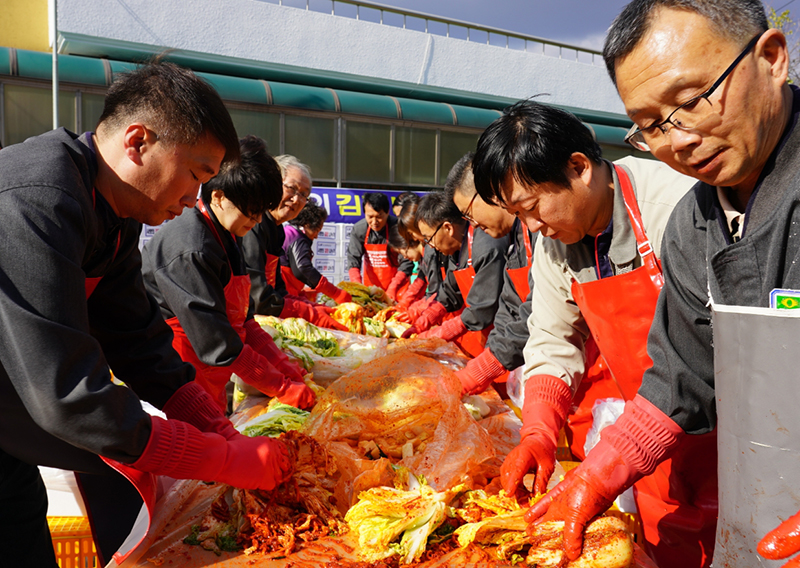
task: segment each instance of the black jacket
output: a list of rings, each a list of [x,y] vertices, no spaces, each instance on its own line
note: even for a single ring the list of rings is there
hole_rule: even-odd
[[[172,336],[153,298],[146,293],[141,276],[141,257],[138,247],[140,224],[130,219],[119,219],[99,192],[92,192],[97,167],[90,134],[79,137],[61,128],[0,151],[0,220],[6,237],[0,243],[0,449],[28,463],[85,471],[107,471],[97,454],[131,464],[141,455],[150,436],[150,418],[141,408],[140,397],[160,409],[177,389],[194,378],[194,368],[182,362],[171,346]],[[103,277],[87,302],[85,277]],[[109,368],[128,386],[112,384]]]
[[[200,361],[210,366],[227,366],[233,363],[242,351],[243,344],[238,334],[230,324],[226,310],[225,288],[233,275],[242,276],[247,273],[238,246],[241,239],[235,238],[219,224],[212,210],[207,211],[224,246],[219,243],[199,208],[195,207],[184,211],[180,216],[164,225],[144,247],[142,271],[146,288],[159,304],[164,319],[177,318]]]
[[[468,241],[468,229],[465,229],[461,250],[457,253],[446,257],[446,276],[440,289],[439,300],[449,312],[457,311],[465,304],[453,272],[467,267],[471,260],[475,275],[470,291],[466,300],[467,305],[461,314],[462,321],[468,330],[473,331],[483,330],[493,324],[503,284],[505,264],[505,255],[509,245],[509,236],[494,239],[479,228],[475,228],[472,247],[472,256],[470,260]]]
[[[531,312],[532,291],[534,286],[528,261],[523,232],[528,230],[518,218],[508,236],[510,243],[505,256],[507,269],[503,272],[503,285],[493,326],[485,345],[507,370],[515,369],[524,363],[523,350],[529,336],[527,322]],[[522,268],[527,267],[529,287],[531,291],[523,301],[519,296],[507,270]],[[532,251],[539,233],[529,233]]]
[[[256,314],[279,316],[284,306],[284,297],[288,294],[282,278],[279,260],[275,266],[276,275],[274,287],[267,283],[265,271],[267,253],[279,259],[283,252],[283,244],[285,236],[283,227],[277,224],[271,215],[267,212],[263,216],[262,222],[249,231],[242,240],[241,247],[248,273],[251,279],[251,296]]]

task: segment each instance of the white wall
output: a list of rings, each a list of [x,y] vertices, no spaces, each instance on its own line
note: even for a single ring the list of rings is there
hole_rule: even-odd
[[[536,100],[586,109],[625,113],[604,67],[398,28],[252,0],[58,0],[59,30],[104,38],[351,74],[523,99],[540,92],[551,94]]]

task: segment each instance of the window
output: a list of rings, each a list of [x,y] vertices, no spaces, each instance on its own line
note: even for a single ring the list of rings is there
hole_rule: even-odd
[[[45,88],[31,87],[4,83],[4,123],[3,142],[4,146],[21,142],[28,138],[51,130],[53,126],[52,99],[52,91]],[[70,91],[59,91],[59,124],[73,131],[77,129],[75,113],[75,93]]]
[[[81,95],[81,122],[80,129],[83,131],[93,131],[96,127],[103,110],[105,96],[100,94],[88,93],[83,92]]]
[[[346,139],[345,176],[348,181],[386,183],[391,181],[391,125],[357,122],[348,120],[346,124]]]
[[[285,153],[293,155],[311,168],[311,172],[314,179],[329,180],[335,179],[335,131],[336,120],[330,119],[286,114],[285,119],[285,142],[284,149]]]
[[[394,179],[395,183],[426,185],[435,185],[436,149],[436,131],[432,129],[427,129],[407,127],[395,127],[395,175]]]
[[[449,171],[456,162],[465,154],[476,149],[479,133],[467,133],[448,131],[441,131],[440,148],[440,153],[439,184],[444,185]]]
[[[276,156],[281,153],[280,136],[280,115],[275,113],[271,113],[233,108],[228,108],[230,114],[239,138],[251,134],[259,137],[266,142],[268,150],[271,155]]]

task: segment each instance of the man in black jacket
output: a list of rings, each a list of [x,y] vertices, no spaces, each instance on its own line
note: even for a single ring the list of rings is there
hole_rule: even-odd
[[[604,49],[605,62],[634,126],[626,139],[639,150],[648,151],[674,169],[700,181],[676,206],[664,233],[661,258],[664,282],[647,343],[653,366],[644,372],[640,391],[615,424],[607,428],[587,460],[525,516],[530,522],[547,510],[546,519],[565,519],[565,548],[570,559],[580,554],[583,527],[621,492],[665,460],[685,438],[712,432],[717,424],[717,402],[711,320],[711,304],[768,308],[771,289],[800,290],[798,216],[800,156],[800,91],[787,83],[789,58],[784,34],[770,27],[760,0],[703,1],[633,0],[611,25]],[[766,530],[784,520],[783,535],[773,535],[761,544],[784,557],[800,550],[796,537],[800,519],[795,513],[800,503],[788,490],[779,511],[748,511],[748,523],[741,531],[732,527],[718,544],[732,546],[739,566],[765,562],[756,557],[756,544]],[[797,388],[784,377],[770,377],[775,394],[796,397]],[[796,463],[786,469],[770,464],[761,479],[785,477],[790,487]],[[754,436],[749,448],[738,453],[756,455],[761,445]],[[747,408],[747,412],[774,415],[771,408]],[[750,478],[741,480],[749,494],[757,491]],[[784,446],[780,454],[797,456],[797,450]],[[797,432],[788,430],[787,446],[793,445]],[[787,338],[787,349],[796,348],[796,338]],[[784,429],[779,416],[774,416],[775,429]],[[714,565],[730,565],[715,554]]]
[[[106,465],[174,477],[226,482],[241,487],[270,489],[282,480],[259,473],[270,462],[287,475],[291,467],[283,445],[240,436],[193,380],[195,371],[172,350],[172,336],[153,299],[144,290],[138,246],[141,221],[155,226],[194,205],[199,186],[216,175],[222,165],[238,160],[238,144],[234,126],[218,94],[190,71],[159,61],[122,76],[110,87],[97,129],[79,136],[61,128],[0,151],[0,222],[9,238],[0,241],[0,511],[0,547],[5,565],[55,568],[56,564],[46,519],[47,497],[37,464],[79,471],[102,564],[108,562],[129,531],[140,507],[126,508],[121,503],[132,503],[121,476]],[[149,415],[142,409],[142,399],[163,410],[168,420]],[[111,382],[111,368],[124,385]]]

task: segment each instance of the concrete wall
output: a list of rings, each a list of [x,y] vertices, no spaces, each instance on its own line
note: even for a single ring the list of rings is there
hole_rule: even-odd
[[[587,109],[623,113],[623,107],[603,67],[536,54],[471,42],[253,0],[58,0],[59,30],[106,38],[352,74],[523,99],[542,92],[550,95],[537,100]]]

